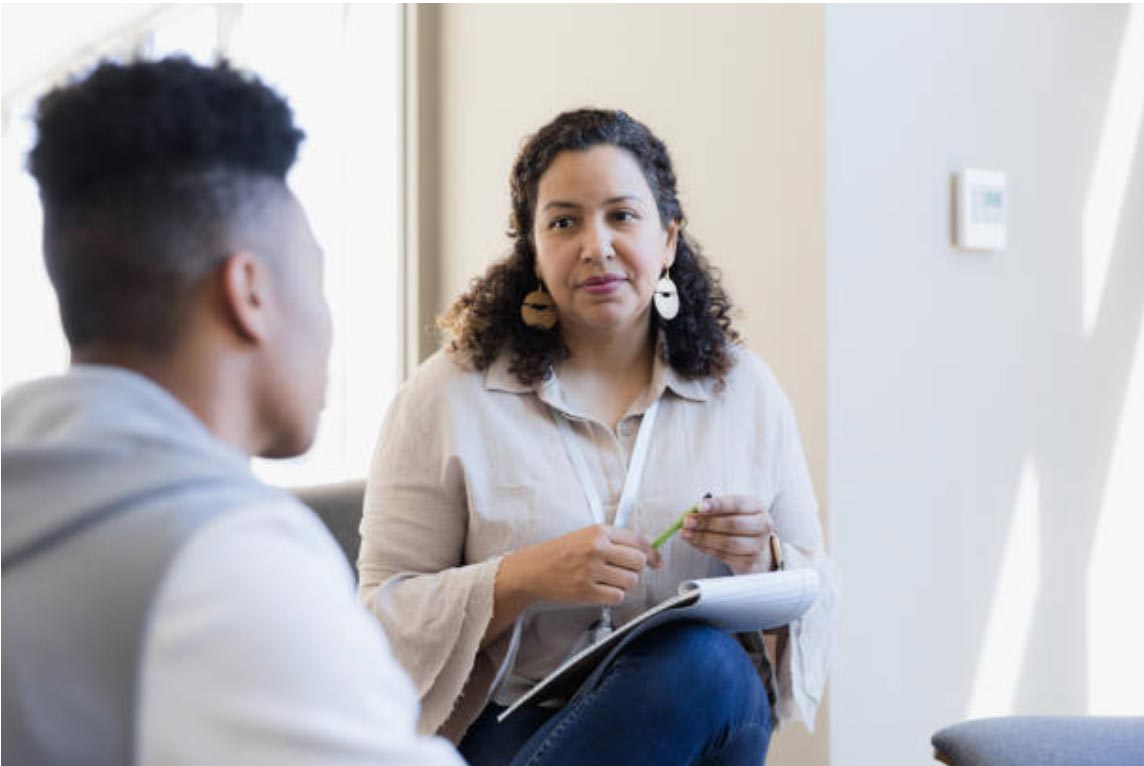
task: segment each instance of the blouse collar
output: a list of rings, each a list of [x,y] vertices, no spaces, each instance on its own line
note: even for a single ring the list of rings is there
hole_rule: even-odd
[[[510,370],[512,363],[512,353],[502,352],[485,372],[483,384],[485,389],[523,395],[534,393],[545,403],[564,413],[576,418],[588,418],[569,404],[556,374],[552,373],[546,378],[533,384],[524,384]],[[697,402],[706,402],[712,394],[715,380],[709,376],[694,378],[684,377],[666,361],[662,352],[664,340],[660,337],[654,359],[651,383],[643,396],[633,408],[633,413],[642,413],[651,403],[670,391],[679,398]]]

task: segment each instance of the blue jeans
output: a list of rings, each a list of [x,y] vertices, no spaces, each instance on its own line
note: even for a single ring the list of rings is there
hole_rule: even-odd
[[[747,654],[734,637],[702,623],[684,622],[663,625],[633,640],[589,678],[569,703],[559,710],[525,707],[500,724],[495,718],[504,708],[491,703],[470,727],[458,749],[472,766],[624,765],[753,766],[764,764],[772,728],[771,711],[766,691]]]

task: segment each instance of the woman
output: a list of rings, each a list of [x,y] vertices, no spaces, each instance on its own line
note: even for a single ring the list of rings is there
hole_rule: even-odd
[[[684,218],[667,149],[645,126],[619,111],[581,110],[560,115],[527,142],[512,171],[513,252],[472,285],[441,319],[452,343],[425,363],[399,393],[387,414],[371,470],[362,529],[360,597],[382,622],[395,652],[422,693],[422,728],[451,737],[471,763],[760,763],[775,720],[799,719],[811,727],[824,684],[834,592],[795,418],[788,401],[764,363],[740,346],[729,319],[730,301],[683,228]],[[771,536],[777,536],[788,567],[818,567],[826,585],[817,602],[789,631],[735,638],[697,623],[652,630],[603,667],[563,708],[526,707],[499,724],[496,715],[612,622],[616,626],[672,594],[682,580],[772,569]],[[704,495],[710,495],[679,536],[656,553],[647,542]]]

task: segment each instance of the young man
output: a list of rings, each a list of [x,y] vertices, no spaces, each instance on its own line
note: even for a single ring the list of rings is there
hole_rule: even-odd
[[[38,105],[38,142],[29,158],[44,207],[44,252],[74,362],[66,374],[24,385],[3,398],[3,761],[14,763],[457,764],[461,760],[444,741],[416,735],[417,694],[392,657],[378,624],[355,604],[351,571],[321,521],[286,493],[260,484],[249,472],[249,456],[287,457],[309,448],[323,402],[331,323],[322,291],[322,255],[300,206],[284,182],[302,137],[285,102],[266,86],[223,65],[207,69],[182,59],[101,66],[84,80],[48,94]]]

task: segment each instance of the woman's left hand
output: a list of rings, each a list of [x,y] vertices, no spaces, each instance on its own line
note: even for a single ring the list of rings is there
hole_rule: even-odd
[[[758,499],[748,496],[727,495],[701,500],[698,512],[687,516],[682,533],[683,538],[699,551],[715,557],[728,565],[734,574],[743,574],[770,570],[771,564],[769,539],[773,529],[773,520],[770,513]]]

